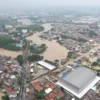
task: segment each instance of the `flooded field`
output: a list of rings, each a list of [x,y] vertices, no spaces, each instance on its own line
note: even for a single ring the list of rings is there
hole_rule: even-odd
[[[19,55],[23,53],[21,52],[11,51],[3,49],[0,48],[0,55],[4,55],[13,57],[17,57]]]
[[[46,44],[47,48],[48,47],[44,53],[40,55],[43,55],[45,59],[47,59],[53,61],[57,59],[61,60],[62,58],[66,58],[68,51],[69,50],[65,50],[67,49],[57,43],[56,41],[51,41],[45,40],[40,38],[39,35],[40,35],[44,32],[50,30],[52,26],[50,25],[52,24],[43,24],[43,25],[45,29],[45,30],[41,32],[37,32],[31,36],[27,37],[27,40],[31,40],[35,43],[38,44],[42,44],[42,43]]]

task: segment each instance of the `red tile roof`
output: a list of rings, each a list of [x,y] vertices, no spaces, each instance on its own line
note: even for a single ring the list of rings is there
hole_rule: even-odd
[[[40,82],[38,80],[37,82],[33,82],[32,85],[35,86],[40,85]]]
[[[55,96],[55,94],[51,93],[44,98],[47,100],[54,100]]]
[[[61,92],[56,95],[60,98],[64,96],[64,93]]]
[[[56,88],[56,86],[55,85],[51,85],[50,87],[52,90]]]
[[[48,81],[47,84],[46,82],[44,86],[46,87],[50,87],[51,85],[50,81],[49,83]]]
[[[55,94],[57,94],[59,91],[56,89],[54,89],[53,92]]]
[[[6,92],[9,93],[13,93],[18,91],[18,89],[14,89],[6,87]]]
[[[29,91],[29,93],[33,93],[35,91],[31,88]]]
[[[36,84],[35,89],[39,92],[43,90],[43,87],[38,85],[37,86]]]

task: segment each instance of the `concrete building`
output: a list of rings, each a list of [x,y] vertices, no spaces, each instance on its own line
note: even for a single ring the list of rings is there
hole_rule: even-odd
[[[83,67],[79,67],[73,70],[65,72],[67,71],[65,71],[58,75],[58,80],[57,84],[64,88],[65,89],[69,92],[76,96],[76,97],[80,98],[86,94],[84,93],[87,93],[100,79],[98,76],[97,78],[97,73],[88,68]]]

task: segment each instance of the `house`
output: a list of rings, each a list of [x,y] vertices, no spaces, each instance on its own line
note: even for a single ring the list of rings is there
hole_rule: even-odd
[[[7,93],[9,97],[10,98],[18,96],[17,95],[18,92],[19,94],[19,89],[15,89],[7,87],[5,88]]]
[[[67,63],[68,59],[66,58],[67,59],[62,59],[61,61],[61,65],[63,65]]]
[[[4,80],[4,83],[5,85],[10,87],[11,85],[12,87],[12,80],[10,79],[6,80]]]
[[[32,83],[32,84],[35,90],[37,90],[39,92],[44,90],[43,86],[40,85],[40,82],[36,82]]]
[[[48,100],[55,100],[55,94],[51,93],[48,95],[46,95],[45,99]]]
[[[43,91],[43,87],[39,85],[36,85],[35,87],[35,91],[36,90],[39,92]]]

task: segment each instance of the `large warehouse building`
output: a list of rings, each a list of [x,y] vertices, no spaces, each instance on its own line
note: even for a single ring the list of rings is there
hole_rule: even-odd
[[[76,97],[80,98],[86,94],[84,93],[87,93],[100,79],[98,76],[97,78],[97,73],[88,68],[84,67],[79,67],[73,70],[67,71],[65,71],[63,72],[58,75],[58,80],[57,84],[59,85],[65,89],[69,92],[76,96]]]

